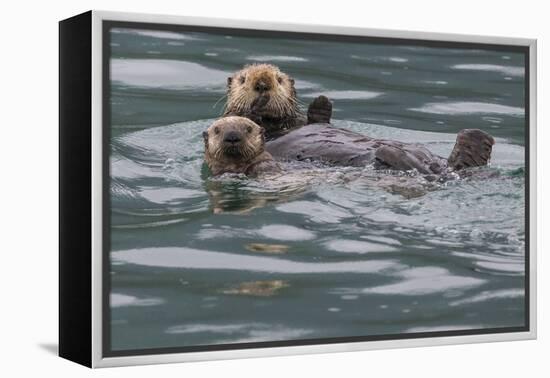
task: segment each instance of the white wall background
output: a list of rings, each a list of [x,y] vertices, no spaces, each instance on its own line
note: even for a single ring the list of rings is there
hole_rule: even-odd
[[[164,0],[28,1],[21,0],[2,2],[0,78],[0,173],[1,254],[5,261],[0,266],[1,293],[0,330],[0,374],[5,377],[30,376],[81,377],[93,375],[97,377],[131,376],[136,377],[292,377],[296,376],[325,377],[352,375],[377,377],[382,376],[443,377],[490,376],[494,377],[545,376],[549,373],[550,327],[548,323],[548,272],[544,250],[548,243],[548,230],[541,214],[548,203],[544,197],[544,188],[548,189],[550,154],[547,122],[550,97],[548,91],[550,52],[545,44],[550,40],[549,22],[545,1],[463,0],[450,2],[440,0],[378,1],[338,0],[328,1],[266,0],[262,1],[228,0],[216,2],[212,0]],[[89,9],[112,10],[335,25],[537,38],[539,42],[538,98],[539,118],[539,224],[539,282],[539,340],[531,341],[349,353],[108,369],[93,372],[55,356],[57,340],[57,187],[57,117],[58,21]]]

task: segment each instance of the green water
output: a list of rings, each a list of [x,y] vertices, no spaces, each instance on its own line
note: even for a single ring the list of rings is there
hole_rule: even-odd
[[[113,350],[123,350],[217,344],[507,327],[524,325],[524,150],[523,55],[506,52],[294,40],[273,40],[220,35],[115,29],[111,32],[112,110],[111,198],[112,204],[111,256],[111,340]],[[245,63],[270,61],[295,78],[299,97],[304,104],[322,92],[333,100],[335,125],[374,136],[423,143],[442,156],[450,154],[457,130],[476,127],[497,137],[491,167],[481,171],[500,173],[498,178],[453,181],[412,200],[389,192],[374,183],[388,175],[365,168],[324,167],[286,162],[284,175],[258,180],[236,177],[210,178],[203,165],[201,132],[222,112],[225,78]],[[421,177],[389,177],[404,186],[419,184]]]

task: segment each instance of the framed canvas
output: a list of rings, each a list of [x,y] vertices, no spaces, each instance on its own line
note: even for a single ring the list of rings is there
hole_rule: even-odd
[[[59,353],[63,357],[90,367],[97,367],[340,351],[528,339],[536,337],[536,40],[225,20],[91,11],[60,22],[60,188]]]

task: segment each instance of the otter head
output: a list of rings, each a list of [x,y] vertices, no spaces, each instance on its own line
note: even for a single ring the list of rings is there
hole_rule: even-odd
[[[228,78],[228,99],[225,113],[242,115],[252,113],[261,116],[272,118],[278,118],[293,117],[299,112],[294,85],[294,80],[289,76],[279,70],[276,66],[268,64],[255,64],[248,65]]]
[[[249,162],[264,151],[265,144],[264,129],[252,121],[244,117],[230,116],[215,121],[203,134],[205,146],[205,155],[208,163],[215,162],[226,162],[236,164]]]

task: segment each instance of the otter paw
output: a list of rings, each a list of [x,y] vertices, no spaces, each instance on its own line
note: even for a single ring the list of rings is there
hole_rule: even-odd
[[[487,165],[490,159],[493,146],[495,142],[493,137],[482,130],[474,129],[464,129],[458,133],[455,145],[448,160],[448,165],[455,170],[458,170],[466,168]]]
[[[330,123],[330,119],[332,114],[332,104],[326,96],[321,95],[314,99],[312,103],[309,106],[307,116],[307,124],[320,123]]]

